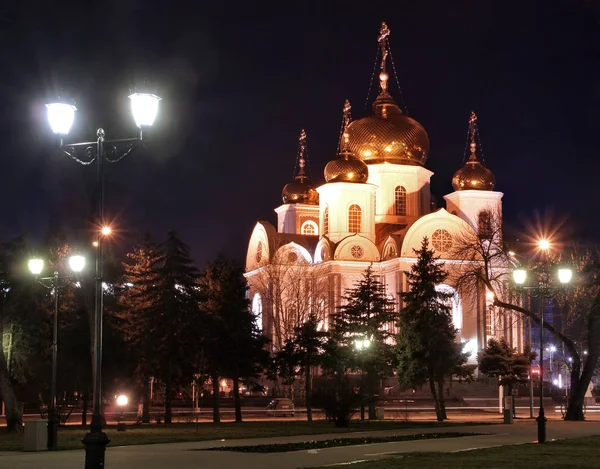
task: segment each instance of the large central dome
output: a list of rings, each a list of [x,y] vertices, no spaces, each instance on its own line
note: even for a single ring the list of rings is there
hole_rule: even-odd
[[[385,162],[397,164],[424,165],[430,148],[429,139],[425,129],[415,120],[405,115],[386,89],[382,89],[379,95],[373,104],[373,114],[367,117],[353,121],[348,127],[347,131],[349,135],[349,150],[368,164],[384,163]]]

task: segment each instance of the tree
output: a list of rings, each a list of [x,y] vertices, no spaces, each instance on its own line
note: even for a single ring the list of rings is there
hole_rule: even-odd
[[[143,381],[143,385],[147,386],[149,372],[159,378],[165,385],[165,423],[172,423],[172,400],[176,388],[191,381],[194,369],[195,358],[198,354],[202,321],[200,306],[202,298],[198,286],[199,273],[193,265],[189,255],[189,249],[177,236],[175,232],[170,231],[165,242],[158,246],[147,237],[129,256],[130,263],[124,264],[126,285],[121,304],[124,310],[122,314],[124,332],[131,349],[135,351],[138,362],[137,374]],[[146,402],[148,391],[144,389]]]
[[[488,341],[487,347],[478,355],[479,371],[489,377],[498,378],[498,386],[505,386],[505,395],[512,396],[513,387],[519,383],[528,382],[531,362],[535,357],[527,346],[524,353],[520,353],[509,345],[503,337],[499,340],[492,338]]]
[[[346,290],[343,298],[346,303],[338,308],[338,312],[333,319],[333,326],[331,332],[339,345],[349,350],[354,349],[353,359],[351,367],[364,373],[366,393],[369,409],[369,419],[375,419],[375,396],[377,379],[391,375],[393,370],[394,358],[392,347],[388,343],[388,339],[392,336],[390,330],[397,321],[398,317],[395,307],[395,302],[386,296],[385,287],[375,279],[372,268],[370,266],[365,272],[362,279],[356,283],[354,288]]]
[[[162,330],[153,326],[156,320],[160,315],[160,293],[158,289],[160,282],[158,269],[161,253],[158,246],[147,234],[138,245],[134,247],[132,252],[127,254],[127,262],[123,263],[124,274],[123,279],[123,292],[119,300],[122,308],[120,327],[129,346],[129,351],[132,355],[135,363],[134,374],[138,382],[142,387],[142,423],[150,423],[150,397],[149,380],[158,373],[158,358],[155,352],[155,345],[161,341]]]
[[[566,326],[561,329],[549,321],[544,321],[544,328],[563,344],[572,360],[570,383],[570,393],[565,420],[584,420],[583,409],[584,397],[592,376],[600,358],[600,255],[597,245],[584,248],[573,246],[560,253],[550,253],[546,262],[540,262],[539,258],[530,259],[524,266],[533,273],[533,277],[539,280],[547,278],[547,271],[567,262],[574,270],[574,286],[553,300],[558,305],[562,305],[561,322]],[[523,305],[522,296],[519,291],[511,287],[510,269],[514,261],[503,239],[501,217],[499,213],[491,213],[490,222],[493,229],[484,237],[477,235],[471,231],[466,231],[455,237],[454,257],[460,261],[453,274],[454,280],[462,291],[478,292],[483,285],[494,294],[493,305],[529,318],[537,324],[541,323],[539,311],[533,311]],[[582,342],[588,343],[588,354],[582,357],[582,349],[576,345]]]
[[[246,294],[247,284],[243,274],[243,268],[231,261],[218,257],[202,274],[200,283],[205,299],[204,306],[209,316],[208,327],[204,335],[211,338],[206,345],[208,367],[212,368],[213,382],[216,377],[226,377],[232,379],[236,422],[242,422],[240,391],[241,382],[250,385],[257,379],[267,363],[268,353],[265,348],[267,340],[259,331]]]
[[[414,250],[418,257],[410,272],[406,273],[410,290],[401,294],[405,304],[400,313],[399,330],[396,348],[398,359],[398,377],[401,385],[415,387],[428,382],[435,406],[437,419],[442,422],[446,417],[444,395],[444,384],[446,378],[456,373],[467,362],[467,354],[462,352],[463,345],[456,342],[457,331],[452,324],[450,308],[445,302],[450,298],[450,294],[439,291],[435,288],[446,281],[447,275],[444,266],[429,248],[428,238],[424,237],[420,250]]]
[[[248,279],[249,284],[272,306],[272,311],[270,328],[272,333],[272,344],[275,351],[279,350],[284,347],[286,341],[293,338],[295,328],[302,325],[312,317],[316,317],[319,322],[324,320],[327,313],[329,293],[329,280],[323,266],[311,264],[305,260],[301,253],[294,250],[288,249],[284,246],[276,251],[270,260],[266,260],[259,272]]]
[[[31,380],[46,367],[50,333],[48,308],[44,306],[43,299],[45,289],[34,281],[26,269],[27,261],[30,257],[30,248],[22,237],[2,245],[0,251],[0,396],[6,407],[7,431],[15,431],[23,420],[15,386]]]
[[[307,411],[307,421],[312,422],[312,408],[311,404],[312,384],[312,370],[321,363],[321,358],[323,354],[323,346],[328,336],[327,332],[318,329],[319,320],[313,316],[307,322],[295,328],[295,338],[290,342],[293,346],[294,354],[299,367],[299,371],[303,374],[305,382],[305,399]]]

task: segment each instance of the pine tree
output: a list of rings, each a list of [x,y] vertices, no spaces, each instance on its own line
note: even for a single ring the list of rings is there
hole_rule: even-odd
[[[338,308],[338,312],[333,319],[332,333],[339,345],[347,349],[353,349],[354,353],[349,356],[354,357],[351,365],[353,369],[360,370],[362,378],[361,388],[365,386],[365,390],[360,390],[366,395],[369,408],[369,419],[376,419],[374,399],[378,379],[392,374],[394,359],[393,351],[387,340],[391,335],[390,330],[392,325],[396,323],[398,319],[394,301],[386,297],[385,286],[375,279],[371,266],[369,267],[354,288],[347,290],[343,298],[346,303]]]
[[[159,341],[155,345],[158,353],[159,376],[165,384],[165,423],[172,423],[172,401],[174,392],[178,386],[191,382],[200,348],[203,317],[201,313],[201,305],[203,298],[199,288],[199,272],[194,266],[189,254],[189,248],[178,237],[174,231],[169,231],[165,242],[160,245],[161,256],[158,260],[158,290],[160,301],[160,315],[154,324],[154,328],[158,329]]]
[[[311,404],[312,384],[312,369],[320,364],[323,353],[323,347],[328,336],[327,332],[318,329],[318,319],[312,315],[307,322],[295,328],[294,333],[294,337],[290,342],[292,345],[299,371],[304,376],[305,384],[305,398],[307,414],[307,420],[312,422],[312,408]]]
[[[437,291],[435,287],[445,282],[447,275],[443,266],[434,255],[434,251],[430,249],[428,239],[424,237],[420,250],[414,250],[418,257],[410,272],[406,272],[410,291],[401,294],[405,307],[400,311],[399,332],[396,339],[396,348],[399,365],[398,376],[400,384],[404,386],[416,387],[428,382],[434,401],[438,420],[444,420],[446,416],[443,390],[445,379],[455,373],[466,361],[467,355],[462,352],[463,345],[456,343],[457,330],[453,327],[450,309],[445,303],[450,297],[449,293]]]
[[[535,357],[535,353],[531,352],[529,346],[526,346],[524,353],[520,353],[509,345],[504,338],[498,339],[490,338],[487,347],[478,355],[479,371],[489,377],[498,378],[498,385],[506,387],[504,395],[512,396],[513,387],[518,384],[528,381],[531,362]]]
[[[135,369],[135,377],[142,386],[142,423],[150,423],[150,410],[149,379],[158,373],[158,359],[155,352],[155,345],[159,342],[162,331],[154,326],[156,318],[160,317],[160,299],[158,265],[161,254],[157,244],[147,234],[138,245],[127,255],[128,261],[123,263],[124,275],[124,290],[120,298],[122,309],[121,316],[122,320],[120,324],[131,353],[136,364]]]
[[[172,423],[172,399],[176,388],[191,381],[195,362],[200,346],[200,332],[202,325],[200,305],[202,299],[198,284],[199,273],[192,263],[187,246],[171,230],[163,244],[157,245],[147,236],[129,256],[130,262],[124,264],[126,289],[121,300],[123,308],[124,330],[126,338],[131,348],[137,356],[137,375],[144,387],[143,418],[148,420],[148,377],[153,376],[158,377],[165,385],[165,423]]]
[[[215,393],[213,412],[213,421],[219,421],[218,379],[222,377],[230,378],[233,382],[233,394],[235,406],[235,422],[242,422],[241,407],[241,400],[239,392],[241,383],[252,385],[266,365],[268,357],[265,347],[267,340],[260,332],[256,324],[256,318],[251,311],[246,292],[248,287],[243,274],[243,268],[231,261],[219,257],[206,268],[201,277],[200,283],[205,299],[204,306],[208,314],[207,327],[204,344],[207,362]]]

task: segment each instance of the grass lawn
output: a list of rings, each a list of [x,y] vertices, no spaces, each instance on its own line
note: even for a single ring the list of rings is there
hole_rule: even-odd
[[[329,433],[348,433],[361,431],[405,429],[410,428],[426,428],[463,426],[467,423],[408,422],[394,421],[353,422],[352,426],[348,428],[337,428],[331,423],[324,421],[307,422],[303,421],[253,421],[239,424],[229,422],[218,424],[209,423],[189,424],[153,424],[141,426],[128,426],[126,432],[116,432],[116,426],[110,426],[104,430],[111,440],[110,446],[116,446],[225,439],[232,439],[322,434]],[[58,450],[77,449],[83,449],[82,438],[88,430],[78,426],[69,426],[59,428],[58,441]],[[0,430],[0,451],[21,451],[23,447],[23,433],[5,433]],[[473,422],[468,425],[479,424]]]
[[[600,436],[589,437],[548,442],[544,445],[532,444],[515,445],[453,453],[417,453],[403,454],[396,457],[352,464],[352,469],[369,469],[436,468],[483,468],[487,469],[508,468],[542,469],[555,468],[585,468],[598,467],[598,460],[600,441]]]

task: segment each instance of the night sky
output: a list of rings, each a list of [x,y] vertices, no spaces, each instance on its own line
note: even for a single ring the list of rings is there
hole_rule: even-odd
[[[83,167],[53,150],[53,137],[46,123],[44,104],[62,90],[74,97],[79,110],[70,140],[94,140],[97,126],[106,129],[108,139],[137,135],[126,98],[131,87],[145,79],[164,100],[148,148],[107,169],[107,210],[118,229],[117,247],[127,251],[143,232],[150,231],[160,240],[172,228],[189,244],[199,267],[222,251],[243,258],[250,233],[257,219],[275,221],[273,209],[281,203],[281,189],[292,179],[300,129],[306,128],[312,178],[321,184],[325,163],[335,156],[343,103],[350,98],[354,118],[364,116],[381,20],[391,28],[390,46],[409,115],[421,122],[432,142],[427,167],[433,171],[432,189],[438,200],[451,191],[451,176],[463,163],[469,111],[477,111],[485,164],[496,174],[497,190],[504,192],[505,223],[517,233],[539,218],[550,226],[563,221],[563,228],[572,238],[597,242],[600,237],[599,157],[600,115],[600,8],[595,1],[405,1],[203,2],[120,0],[65,2],[5,0],[0,7],[0,165],[0,240],[22,234],[39,243],[50,230],[60,229],[81,240],[88,234],[95,174],[93,167]],[[391,93],[401,102],[393,75]],[[378,90],[374,82],[369,105]]]

